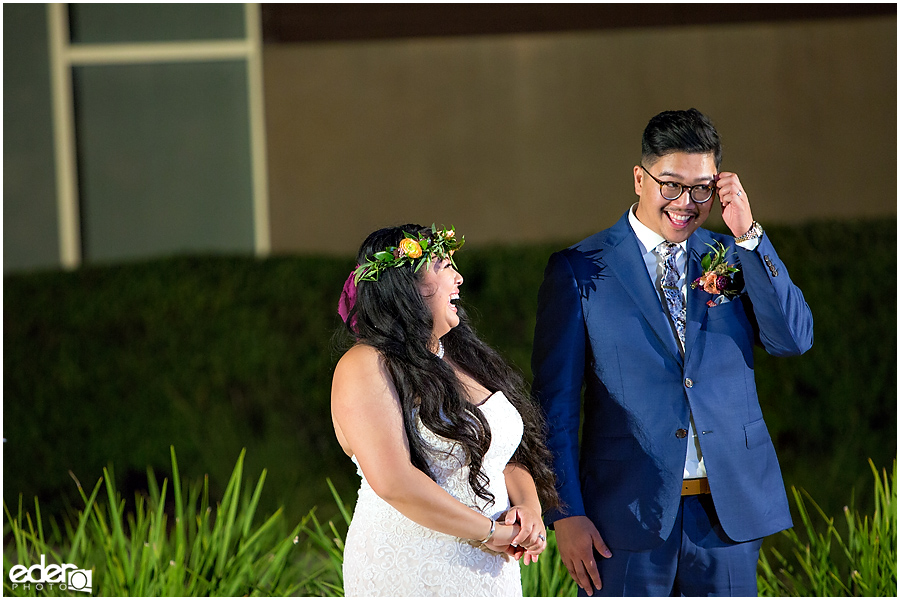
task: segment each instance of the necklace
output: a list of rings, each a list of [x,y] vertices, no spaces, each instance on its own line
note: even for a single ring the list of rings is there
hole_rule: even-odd
[[[443,344],[441,340],[439,340],[439,345],[437,353],[435,353],[435,355],[438,359],[442,359],[444,355],[444,349]]]

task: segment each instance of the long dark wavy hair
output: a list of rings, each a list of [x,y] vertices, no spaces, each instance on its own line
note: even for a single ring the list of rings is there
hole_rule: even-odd
[[[489,503],[495,500],[487,488],[488,480],[482,469],[484,457],[491,443],[491,429],[480,409],[469,401],[454,371],[448,363],[436,357],[429,349],[432,338],[433,317],[417,285],[425,268],[416,273],[412,264],[384,270],[378,281],[360,281],[357,287],[357,299],[346,321],[346,330],[355,342],[372,346],[381,354],[399,397],[412,464],[435,480],[427,460],[429,445],[420,434],[415,421],[416,414],[427,429],[444,438],[457,442],[464,450],[469,468],[469,483],[476,496]],[[522,417],[525,426],[522,440],[512,459],[533,476],[543,510],[558,506],[559,502],[550,465],[551,455],[545,444],[544,420],[539,408],[531,401],[522,376],[476,335],[463,308],[458,306],[460,323],[442,338],[446,356],[490,392],[502,391]],[[368,236],[359,250],[357,262],[361,263],[378,252],[399,244],[404,233],[431,235],[431,229],[409,223],[403,226],[380,229]]]

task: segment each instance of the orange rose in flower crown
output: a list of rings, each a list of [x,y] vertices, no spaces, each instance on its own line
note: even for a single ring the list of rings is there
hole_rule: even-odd
[[[399,244],[398,248],[401,254],[414,259],[418,258],[422,256],[422,249],[419,243],[415,240],[411,238],[404,238]]]

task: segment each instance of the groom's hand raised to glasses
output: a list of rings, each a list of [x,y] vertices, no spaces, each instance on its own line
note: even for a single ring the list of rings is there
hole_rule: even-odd
[[[592,596],[594,588],[601,589],[602,585],[597,565],[595,559],[594,548],[602,557],[609,558],[613,555],[606,545],[592,521],[587,516],[574,516],[558,520],[554,524],[557,542],[563,562],[574,581],[586,592],[588,596]]]

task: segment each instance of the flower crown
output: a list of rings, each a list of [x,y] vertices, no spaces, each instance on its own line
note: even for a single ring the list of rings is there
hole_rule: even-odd
[[[454,265],[452,254],[464,244],[464,237],[457,239],[453,227],[439,230],[432,223],[430,235],[420,233],[415,236],[407,232],[403,232],[404,237],[396,247],[392,246],[376,253],[358,266],[354,272],[354,284],[364,281],[377,281],[383,271],[389,268],[398,267],[418,261],[415,265],[415,272],[436,258],[441,260],[449,258]]]

